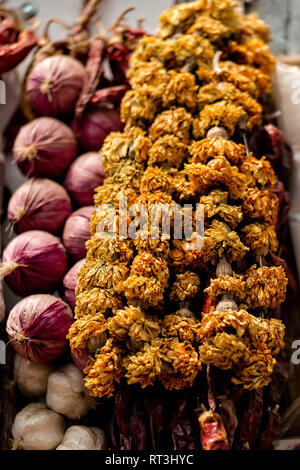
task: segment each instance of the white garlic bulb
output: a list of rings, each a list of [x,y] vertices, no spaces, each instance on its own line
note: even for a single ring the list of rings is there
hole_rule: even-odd
[[[14,439],[13,447],[14,449],[35,450],[51,450],[56,448],[63,438],[65,427],[64,418],[60,415],[53,411],[48,409],[44,403],[31,403],[21,410],[16,416],[12,428],[12,435]]]
[[[46,394],[48,377],[50,373],[54,371],[54,366],[46,364],[41,364],[35,363],[19,355],[20,354],[15,354],[14,363],[14,376],[21,392],[23,394],[32,398],[44,396]]]
[[[66,430],[63,439],[61,443],[55,450],[105,450],[107,447],[106,435],[105,435],[104,431],[99,428],[95,427],[89,427],[78,425],[72,426]]]
[[[74,364],[70,363],[56,370],[49,375],[48,380],[46,399],[47,406],[58,413],[62,414],[70,419],[78,419],[87,414],[90,409],[94,407],[95,400],[90,397],[84,386],[84,375]]]

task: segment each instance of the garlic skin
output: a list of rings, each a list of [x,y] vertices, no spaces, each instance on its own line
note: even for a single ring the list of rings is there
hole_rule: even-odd
[[[91,427],[81,426],[72,426],[66,430],[63,439],[61,443],[55,450],[103,450],[107,449],[107,443],[106,436],[103,430],[99,428],[95,427]]]
[[[34,450],[50,450],[54,449],[59,445],[63,438],[65,427],[64,418],[60,415],[51,410],[48,409],[44,403],[31,403],[21,410],[16,416],[12,428],[12,435],[14,439],[13,449]]]
[[[47,390],[47,384],[48,378],[50,374],[54,370],[54,366],[47,364],[41,364],[35,363],[23,357],[18,354],[15,354],[14,363],[14,376],[18,385],[19,389],[21,393],[29,397],[33,398],[40,397],[45,395]]]
[[[87,391],[84,386],[84,375],[74,364],[70,363],[56,370],[49,375],[47,387],[46,402],[47,406],[58,413],[62,414],[70,419],[78,419],[87,414],[90,409],[93,408],[95,401],[89,396]]]

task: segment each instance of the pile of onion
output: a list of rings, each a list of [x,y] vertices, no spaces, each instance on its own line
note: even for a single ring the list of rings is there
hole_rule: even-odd
[[[55,119],[47,117],[42,117],[34,120],[23,126],[20,130],[16,138],[13,149],[15,161],[24,175],[28,176],[45,177],[53,179],[58,179],[62,177],[70,164],[77,154],[77,146],[76,139],[71,129],[63,123]]]
[[[120,131],[122,128],[119,111],[103,108],[100,109],[89,112],[83,118],[79,128],[76,132],[77,139],[82,150],[87,152],[92,151],[99,151],[105,139],[110,132]]]
[[[18,354],[34,362],[45,364],[53,361],[59,357],[64,351],[67,344],[66,335],[73,321],[73,316],[70,307],[60,299],[51,295],[41,294],[37,294],[23,299],[13,307],[9,314],[6,329],[11,342]]]
[[[105,174],[103,166],[102,157],[98,152],[89,152],[76,159],[71,165],[67,173],[64,183],[65,187],[72,198],[79,206],[85,206],[93,204],[93,196],[95,188],[102,185],[105,177]]]
[[[82,87],[85,73],[85,68],[79,61],[71,57],[64,55],[54,55],[43,60],[37,64],[29,74],[26,85],[26,96],[33,111],[38,115],[44,116],[61,117],[69,115],[73,110]]]
[[[72,308],[74,308],[76,299],[75,293],[75,289],[76,287],[78,274],[81,268],[85,263],[85,258],[76,263],[69,271],[65,276],[63,280],[64,292],[64,297],[65,299],[71,307]]]
[[[38,293],[47,293],[55,290],[55,288],[64,276],[67,270],[67,258],[65,250],[60,239],[46,232],[34,230],[20,234],[8,244],[3,253],[0,275],[4,278],[9,286],[15,294],[22,296]]]
[[[21,233],[30,230],[44,230],[51,233],[56,234],[60,231],[65,220],[72,212],[72,208],[71,201],[65,189],[57,183],[48,179],[30,179],[18,188],[11,198],[8,205],[8,218],[16,233]]]
[[[88,206],[79,209],[72,214],[66,221],[63,233],[63,243],[67,251],[73,259],[78,260],[82,260],[86,255],[86,249],[85,245],[88,239],[90,238],[89,221],[92,214],[95,210],[95,206]]]

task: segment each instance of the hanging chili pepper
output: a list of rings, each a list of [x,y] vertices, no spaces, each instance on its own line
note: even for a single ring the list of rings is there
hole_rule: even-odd
[[[140,409],[138,405],[134,405],[134,412],[132,418],[131,416],[130,425],[131,431],[132,433],[134,446],[135,450],[147,450],[147,416],[145,412]]]
[[[126,91],[130,89],[129,85],[124,84],[126,85],[122,85],[105,88],[96,91],[94,95],[90,98],[90,103],[94,104],[98,104],[102,102],[108,102],[114,104],[119,104],[126,92]]]
[[[18,37],[18,41],[11,44],[0,45],[0,74],[8,71],[12,69],[20,63],[37,44],[37,38],[34,32],[29,30],[24,30],[19,33]]]
[[[278,413],[279,405],[276,405],[273,409],[268,411],[268,420],[265,428],[262,434],[261,435],[260,440],[258,446],[258,450],[268,450],[270,449],[275,438],[279,430],[280,426],[280,416]]]
[[[162,398],[156,395],[150,395],[148,392],[145,396],[145,405],[148,415],[150,426],[151,437],[152,447],[153,450],[157,450],[161,448],[160,443],[161,443],[162,435],[165,426],[164,423],[164,406]]]
[[[118,84],[123,83],[127,81],[126,76],[129,66],[130,51],[121,43],[117,44],[113,44],[107,47],[107,56],[109,60],[110,67],[113,75],[114,83]]]
[[[236,430],[238,426],[238,419],[236,413],[236,409],[234,403],[232,399],[227,397],[225,398],[219,398],[219,412],[225,427],[227,434],[230,447],[231,448],[233,444]]]
[[[209,295],[208,293],[204,293],[203,300],[202,313],[206,314],[210,312],[211,308],[215,306],[215,303]],[[209,287],[211,283],[211,282],[216,276],[215,272],[209,272],[206,279],[206,287]]]
[[[118,392],[115,396],[115,415],[119,430],[120,434],[120,444],[121,450],[132,450],[132,435],[130,426],[131,406],[131,393],[127,390],[123,390]]]
[[[183,419],[181,420],[175,420],[171,422],[169,426],[170,432],[172,438],[173,446],[173,450],[177,451],[184,450],[188,450],[192,451],[197,449],[197,440],[194,435],[194,431],[193,427],[191,423],[188,419]]]
[[[110,442],[112,449],[118,450],[120,449],[119,436],[118,428],[116,420],[115,415],[113,414],[109,422],[109,434]]]
[[[216,384],[214,378],[214,370],[213,366],[209,365],[207,365],[207,374],[208,394],[208,403],[210,408],[213,413],[216,409],[216,405],[215,388]]]
[[[248,450],[252,449],[256,442],[259,435],[259,431],[262,418],[263,410],[263,397],[261,391],[254,391],[250,393],[250,400],[248,409],[243,415],[241,419],[240,424],[238,443],[238,448],[241,450]]]
[[[278,222],[277,220],[276,231],[278,232],[281,227],[287,222],[287,220],[291,205],[291,200],[290,195],[285,189],[284,185],[281,181],[277,181],[274,188],[274,192],[277,196],[279,201]]]
[[[103,59],[105,48],[105,44],[104,40],[100,37],[94,37],[91,42],[89,51],[88,60],[86,65],[84,81],[82,89],[76,105],[75,112],[75,126],[77,126],[90,99],[95,92],[98,85],[103,74]]]
[[[199,415],[198,418],[201,434],[201,443],[203,450],[230,450],[230,446],[228,440],[227,434],[221,417],[220,415],[211,411],[205,411]]]
[[[12,18],[0,17],[0,44],[10,44],[16,42],[17,38],[17,30],[15,24],[15,23]]]

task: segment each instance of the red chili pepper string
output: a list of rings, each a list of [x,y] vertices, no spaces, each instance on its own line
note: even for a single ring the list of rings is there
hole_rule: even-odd
[[[29,30],[24,30],[20,32],[18,38],[18,42],[13,43],[0,46],[0,74],[8,71],[12,69],[20,63],[37,44],[37,38],[34,32]]]
[[[270,449],[275,438],[279,430],[280,426],[280,416],[278,412],[279,405],[276,405],[273,409],[268,411],[268,420],[264,430],[261,435],[260,440],[258,446],[258,450],[268,450]]]
[[[238,443],[238,448],[241,450],[249,450],[253,448],[258,438],[262,418],[263,410],[263,397],[261,391],[254,391],[250,393],[250,399],[249,406],[247,410],[243,415],[240,422],[239,434]]]

